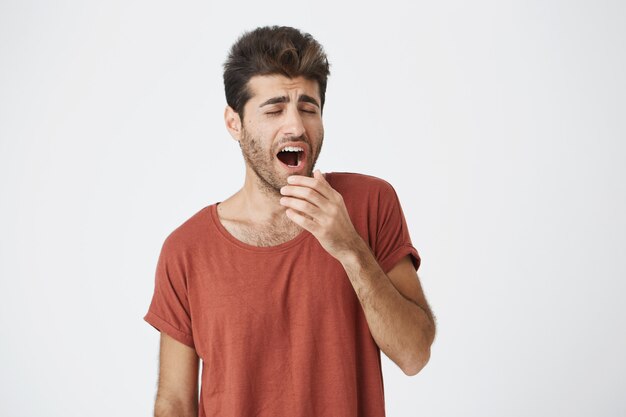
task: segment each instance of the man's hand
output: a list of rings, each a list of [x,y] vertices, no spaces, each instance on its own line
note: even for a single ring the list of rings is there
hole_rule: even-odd
[[[370,248],[354,228],[341,195],[331,187],[320,172],[316,169],[312,178],[304,176],[289,176],[288,185],[282,188],[281,192],[285,197],[281,197],[281,204],[287,207],[286,214],[293,221],[314,235],[325,250],[342,264],[360,302],[373,338],[382,351],[408,375],[414,375],[422,369],[430,357],[430,347],[434,338],[435,326],[430,313],[420,304],[409,299],[407,290],[402,294],[398,288],[406,289],[407,285],[417,289],[421,295],[415,296],[415,289],[410,292],[416,300],[425,300],[412,263],[408,255],[387,274],[382,270]],[[396,288],[394,282],[403,282],[402,287]]]
[[[289,176],[288,181],[289,185],[282,187],[280,203],[287,207],[286,214],[291,220],[314,235],[328,253],[339,260],[349,252],[361,238],[358,234],[352,223],[346,208],[341,194],[331,187],[319,170],[313,172],[313,178],[299,175]]]

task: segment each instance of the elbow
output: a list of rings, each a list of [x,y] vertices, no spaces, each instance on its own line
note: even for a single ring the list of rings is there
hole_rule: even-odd
[[[414,376],[420,372],[426,365],[429,362],[431,354],[431,346],[434,341],[435,335],[435,326],[433,322],[428,328],[426,339],[422,341],[418,348],[414,349],[406,366],[402,368],[404,373],[408,376]]]
[[[412,360],[407,363],[409,364],[402,368],[403,372],[408,376],[415,376],[425,367],[428,362],[430,358],[430,346],[418,352]]]

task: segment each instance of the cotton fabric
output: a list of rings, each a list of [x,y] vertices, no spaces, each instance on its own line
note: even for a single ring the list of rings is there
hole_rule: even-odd
[[[312,417],[317,416],[366,417],[385,417],[384,389],[379,348],[372,337],[361,305],[342,265],[325,251],[314,236],[305,230],[290,241],[271,247],[256,247],[238,240],[223,227],[217,213],[217,202],[200,210],[169,234],[163,243],[156,268],[154,293],[145,320],[158,330],[195,349],[202,361],[199,416],[242,417]],[[395,191],[389,183],[379,178],[363,174],[337,172],[325,174],[326,179],[342,196],[355,228],[371,249],[382,270],[387,274],[405,255],[410,255],[416,271],[420,264],[419,254],[412,244],[404,215]]]

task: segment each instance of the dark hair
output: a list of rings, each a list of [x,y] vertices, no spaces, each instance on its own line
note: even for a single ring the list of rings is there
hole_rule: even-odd
[[[295,28],[282,26],[266,26],[244,33],[232,46],[224,66],[224,72],[223,76],[227,103],[232,108],[243,118],[243,109],[250,96],[248,82],[253,76],[260,75],[280,74],[292,78],[299,76],[318,82],[322,110],[324,105],[327,80],[330,73],[327,57],[322,47],[310,34],[302,32]]]

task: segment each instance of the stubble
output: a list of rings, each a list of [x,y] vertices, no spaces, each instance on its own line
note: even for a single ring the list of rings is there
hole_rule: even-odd
[[[276,171],[275,160],[276,156],[271,150],[267,150],[263,148],[259,140],[251,135],[244,129],[242,129],[242,136],[239,143],[245,162],[253,171],[256,175],[257,179],[257,184],[262,192],[272,196],[280,195],[280,189],[287,184],[287,175],[282,175]],[[314,167],[321,150],[323,142],[323,133],[315,149],[311,148],[311,154],[307,157],[312,158],[312,162],[303,174],[312,178]],[[290,138],[289,141],[302,141],[312,146],[310,142],[301,136],[300,138]]]

